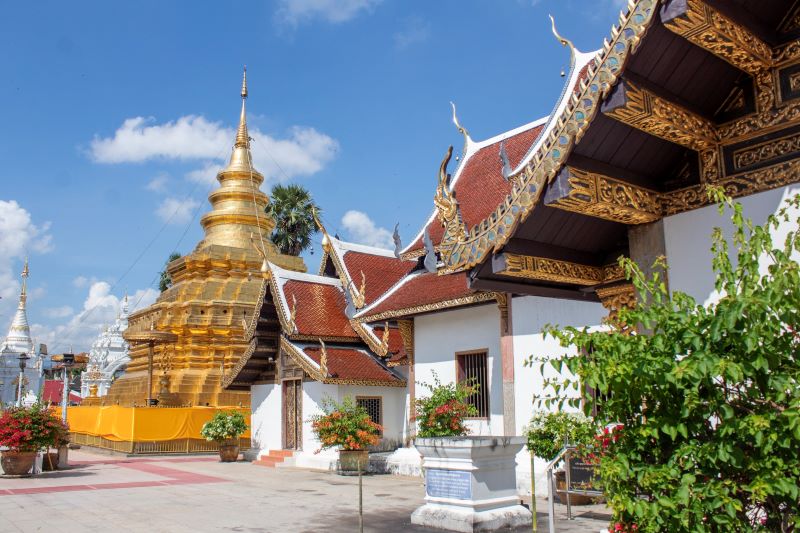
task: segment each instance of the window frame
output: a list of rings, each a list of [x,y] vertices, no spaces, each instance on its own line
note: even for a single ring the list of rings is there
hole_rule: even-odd
[[[379,424],[382,429],[379,434],[382,437],[384,433],[384,423],[383,425],[384,417],[384,411],[383,396],[373,395],[356,395],[355,398],[356,405],[358,406],[360,400],[378,400],[378,402],[380,421],[378,422],[372,421]],[[369,413],[369,410],[366,411]]]
[[[481,384],[481,390],[486,392],[485,403],[486,411],[485,416],[477,415],[479,416],[466,417],[467,420],[489,421],[491,416],[491,385],[489,358],[489,348],[479,348],[477,349],[465,350],[455,352],[455,374],[457,383],[462,383],[467,379],[463,374],[461,360],[464,356],[470,355],[481,354],[484,356],[485,384]]]

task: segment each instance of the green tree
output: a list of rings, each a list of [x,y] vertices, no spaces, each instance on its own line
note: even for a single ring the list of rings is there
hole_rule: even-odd
[[[623,424],[612,438],[603,439],[596,450],[600,474],[616,523],[611,530],[637,531],[797,531],[800,515],[800,269],[791,255],[800,252],[797,224],[782,244],[774,247],[770,233],[781,223],[800,223],[790,218],[790,209],[784,208],[760,227],[743,217],[741,205],[726,198],[720,190],[711,190],[712,198],[730,211],[735,233],[729,243],[718,227],[713,234],[713,266],[720,300],[704,307],[682,292],[669,293],[658,273],[648,279],[630,259],[621,261],[637,290],[639,302],[635,308],[619,311],[619,329],[611,332],[590,332],[573,328],[548,330],[565,346],[574,345],[587,356],[564,356],[550,362],[556,370],[569,369],[580,382],[597,390],[602,399],[597,418],[603,424]],[[559,391],[574,384],[559,380],[553,384],[556,395],[537,398],[544,405],[572,401],[559,397]],[[788,207],[800,209],[800,198],[794,198]]]
[[[275,185],[271,192],[271,200],[265,212],[275,221],[276,225],[271,238],[282,253],[297,256],[311,245],[311,236],[316,232],[316,228],[313,216],[313,211],[320,212],[319,208],[314,202],[309,191],[302,186],[292,184],[288,185]]]
[[[160,273],[159,288],[160,292],[164,292],[172,286],[172,280],[167,270],[166,266],[171,262],[181,257],[181,254],[176,252],[172,252],[165,263],[165,268]]]

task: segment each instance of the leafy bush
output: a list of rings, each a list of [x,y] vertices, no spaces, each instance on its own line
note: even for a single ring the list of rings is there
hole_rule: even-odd
[[[340,403],[330,398],[325,398],[322,403],[323,414],[312,417],[312,429],[322,444],[320,449],[338,447],[343,450],[364,450],[380,441],[381,426],[373,422],[364,407],[356,405],[353,399],[348,396]]]
[[[467,399],[478,391],[478,384],[472,385],[465,382],[442,385],[437,375],[433,372],[434,384],[421,383],[421,385],[429,390],[430,396],[416,400],[416,414],[419,425],[418,436],[423,438],[434,437],[461,436],[466,435],[469,431],[464,424],[464,419],[478,414],[477,409],[472,405],[467,403]]]
[[[536,456],[549,461],[555,458],[564,446],[568,444],[577,446],[582,448],[591,447],[594,443],[597,431],[592,419],[585,416],[581,413],[575,413],[559,411],[559,412],[536,412],[524,432],[527,440],[527,449]]]
[[[26,452],[42,450],[59,444],[69,430],[64,422],[44,405],[37,403],[29,407],[11,407],[0,414],[0,446],[7,447],[11,450]]]
[[[800,252],[797,224],[785,207],[761,228],[744,218],[741,205],[726,199],[720,190],[712,192],[722,214],[727,204],[734,227],[731,250],[720,229],[713,231],[713,264],[719,301],[707,306],[699,305],[689,296],[679,292],[669,293],[658,271],[648,279],[631,260],[621,261],[640,296],[636,308],[619,311],[617,332],[592,332],[571,328],[550,331],[564,346],[575,345],[584,356],[566,356],[551,363],[559,371],[563,365],[604,398],[598,417],[602,423],[623,423],[624,428],[599,457],[599,473],[617,525],[623,530],[686,532],[691,531],[796,531],[800,522],[800,300],[800,266],[791,256]],[[795,227],[780,247],[774,247],[769,232],[790,221]],[[800,209],[800,197],[790,201],[792,210]],[[544,404],[569,400],[540,397]]]
[[[205,423],[202,428],[200,433],[206,440],[210,441],[223,442],[229,440],[238,439],[240,435],[246,432],[248,428],[244,415],[237,411],[232,411],[226,412],[222,411],[218,411],[211,420]]]

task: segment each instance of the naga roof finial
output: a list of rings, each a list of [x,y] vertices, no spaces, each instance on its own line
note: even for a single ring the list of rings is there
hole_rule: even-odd
[[[452,101],[450,102],[452,109],[452,120],[457,129],[464,137],[464,142],[463,155],[466,155],[467,149],[472,140],[467,130],[461,124],[457,116],[456,105]]]
[[[564,46],[569,48],[570,52],[570,61],[571,65],[574,65],[577,51],[572,41],[561,36],[556,29],[554,17],[551,15],[549,15],[551,22],[552,33],[560,43]]]

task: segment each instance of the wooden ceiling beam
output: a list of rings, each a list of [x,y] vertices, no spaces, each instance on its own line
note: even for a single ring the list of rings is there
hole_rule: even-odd
[[[544,198],[544,205],[614,222],[632,225],[647,223],[658,220],[662,216],[661,197],[660,193],[599,173],[582,170],[572,166],[565,166],[549,185]]]
[[[595,286],[624,279],[624,273],[617,263],[601,267],[550,258],[508,253],[501,253],[493,256],[491,266],[493,275],[522,278],[534,281],[543,281],[585,286]]]
[[[660,17],[664,27],[694,44],[746,73],[754,75],[773,66],[773,50],[769,45],[746,26],[734,20],[701,0],[669,0],[661,7]]]
[[[718,134],[714,125],[710,120],[676,103],[629,79],[622,79],[616,85],[601,106],[603,114],[629,126],[648,134],[698,152],[714,149],[718,143]]]

